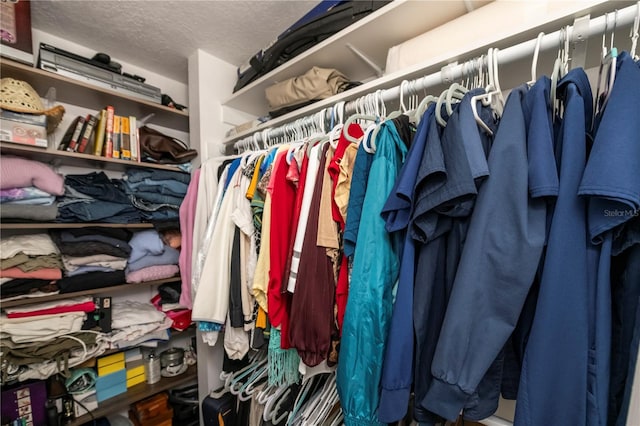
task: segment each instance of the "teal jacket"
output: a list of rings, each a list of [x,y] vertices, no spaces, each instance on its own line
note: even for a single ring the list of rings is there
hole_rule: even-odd
[[[406,155],[407,149],[397,132],[392,121],[383,123],[375,142],[376,148],[369,175],[355,251],[347,304],[345,314],[337,376],[337,386],[345,418],[345,425],[380,425],[377,412],[380,395],[380,384],[383,360],[392,310],[392,291],[398,277],[402,235],[389,235],[385,229],[385,223],[380,214],[401,168]]]

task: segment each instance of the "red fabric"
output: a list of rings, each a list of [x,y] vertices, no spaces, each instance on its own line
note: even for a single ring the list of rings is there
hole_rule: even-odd
[[[348,274],[348,257],[343,254],[336,287],[336,300],[337,312],[336,314],[339,333],[341,336],[344,317],[348,296],[349,283]]]
[[[298,178],[294,183],[297,184],[295,204],[293,213],[291,233],[286,261],[286,265],[282,282],[281,292],[287,292],[288,280],[291,266],[291,262],[293,255],[293,249],[296,237],[297,229],[301,208],[302,201],[308,166],[308,157],[304,155]],[[291,167],[297,167],[297,162],[294,157],[291,162]],[[289,173],[287,177],[291,182],[292,173]]]
[[[283,280],[288,279],[285,275],[289,245],[293,227],[294,208],[296,197],[296,192],[294,184],[286,179],[289,166],[284,157],[286,150],[275,159],[272,175],[273,186],[271,196],[270,254],[269,284],[267,293],[268,303],[268,316],[272,325],[281,328],[281,347],[286,350],[290,347],[288,338],[289,302],[289,292],[282,292]]]
[[[354,123],[349,126],[349,128],[341,132],[334,154],[328,166],[328,172],[332,181],[332,200],[331,204],[332,208],[332,216],[335,222],[340,223],[340,229],[343,230],[345,226],[342,215],[337,205],[334,200],[335,194],[335,189],[337,185],[338,178],[340,171],[340,162],[347,148],[352,142],[346,139],[345,132],[346,130],[350,136],[359,140],[364,134],[364,133],[360,125]]]
[[[22,318],[39,316],[43,315],[47,315],[60,314],[74,312],[93,312],[96,308],[96,307],[93,301],[89,301],[72,305],[55,307],[43,309],[27,312],[16,312],[7,314],[7,318]]]
[[[27,272],[23,271],[17,267],[13,267],[1,270],[0,271],[0,277],[5,278],[28,278],[33,279],[56,280],[62,278],[62,273],[61,269],[57,268],[43,268]]]

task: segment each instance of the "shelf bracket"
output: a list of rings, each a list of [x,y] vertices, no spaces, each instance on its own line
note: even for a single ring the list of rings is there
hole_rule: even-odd
[[[383,69],[380,67],[372,60],[361,51],[351,44],[346,42],[346,47],[351,50],[351,51],[368,65],[375,73],[378,78],[383,76]]]
[[[587,48],[590,20],[590,15],[586,15],[575,19],[573,24],[573,28],[571,36],[572,45],[571,62],[571,68],[585,67],[586,62]]]

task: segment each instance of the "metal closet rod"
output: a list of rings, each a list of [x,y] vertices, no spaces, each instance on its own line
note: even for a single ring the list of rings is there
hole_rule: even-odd
[[[605,31],[613,31],[614,27],[622,27],[632,24],[640,12],[640,1],[639,3],[600,16],[589,20],[589,25],[581,35],[581,39],[587,39],[597,35],[602,35]],[[464,77],[469,67],[469,60],[463,63],[447,65],[440,70],[424,77],[409,81],[409,86],[412,91],[419,91]],[[328,107],[320,111],[273,128],[269,128],[258,131],[234,143],[234,149],[245,146],[254,141],[264,145],[263,136],[270,138],[279,138],[290,132],[291,125],[297,122],[303,125],[316,122],[319,113],[323,113],[330,118],[332,107]],[[537,38],[497,51],[498,62],[503,64],[517,61],[532,56],[538,41]],[[544,51],[559,47],[566,37],[571,43],[575,42],[573,38],[573,26],[569,25],[541,37],[539,51]],[[390,88],[380,90],[380,98],[384,103],[400,99],[401,85]],[[363,95],[357,99],[344,103],[345,119],[356,111],[356,103],[367,95]]]

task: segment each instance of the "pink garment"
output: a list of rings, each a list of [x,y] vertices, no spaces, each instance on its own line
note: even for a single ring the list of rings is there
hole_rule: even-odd
[[[25,272],[16,267],[9,268],[0,270],[0,278],[27,278],[32,279],[55,280],[62,278],[62,273],[61,269],[57,268],[43,268],[36,270]]]
[[[193,174],[185,196],[179,210],[181,237],[181,246],[179,258],[179,263],[181,279],[181,294],[179,303],[187,308],[192,309],[193,305],[191,294],[191,277],[193,234],[195,220],[198,190],[200,174],[201,169],[196,169]]]
[[[169,278],[175,276],[179,271],[178,265],[155,265],[153,266],[145,267],[135,271],[131,272],[126,275],[126,283],[139,283]]]
[[[64,195],[64,181],[63,177],[46,164],[36,161],[26,159],[19,157],[3,155],[0,164],[0,189],[27,187],[34,186],[52,195]]]
[[[65,313],[76,312],[92,312],[97,308],[92,300],[87,302],[72,305],[52,307],[53,308],[42,309],[34,311],[20,312],[7,313],[7,318],[22,318],[56,314],[57,315]]]

